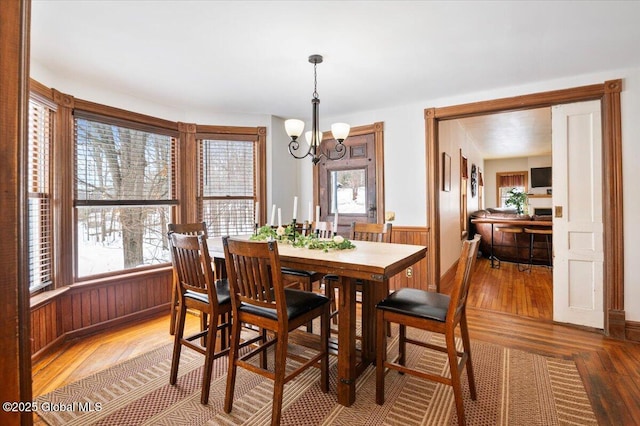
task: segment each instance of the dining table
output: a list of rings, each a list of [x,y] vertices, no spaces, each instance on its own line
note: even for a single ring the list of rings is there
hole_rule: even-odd
[[[356,400],[356,379],[367,367],[375,361],[375,305],[385,297],[385,289],[389,288],[389,281],[393,276],[411,266],[425,257],[427,249],[425,246],[417,245],[363,241],[353,241],[355,248],[342,250],[330,249],[326,251],[294,246],[285,242],[277,243],[281,266],[302,270],[309,270],[338,276],[339,298],[339,320],[337,334],[337,362],[337,399],[340,404],[350,407]],[[224,257],[221,237],[211,237],[207,241],[211,255],[222,267],[221,261]],[[356,300],[356,280],[362,281],[362,311],[360,336],[357,335]],[[238,236],[233,238],[249,239],[249,236]],[[361,347],[356,347],[359,339]]]

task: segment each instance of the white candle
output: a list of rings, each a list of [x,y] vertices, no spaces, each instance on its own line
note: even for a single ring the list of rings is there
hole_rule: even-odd
[[[292,215],[293,220],[296,220],[297,216],[297,209],[298,197],[296,196],[294,197],[293,208],[293,217]]]
[[[255,205],[255,214],[254,219],[256,224],[259,224],[260,202],[256,202]]]
[[[278,208],[278,226],[280,227],[282,226],[281,209],[282,208]]]
[[[308,208],[308,221],[310,225],[313,221],[313,208],[312,203],[313,202],[309,201]]]
[[[338,229],[338,212],[336,212],[334,217],[333,232],[336,233],[337,233]]]
[[[320,206],[318,205],[316,205],[316,224],[320,222]]]
[[[270,225],[273,226],[274,226],[275,222],[276,208],[276,204],[274,204],[272,205],[271,218]]]

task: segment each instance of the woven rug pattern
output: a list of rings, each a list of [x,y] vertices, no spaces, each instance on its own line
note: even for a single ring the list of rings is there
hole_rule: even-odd
[[[172,345],[167,345],[115,366],[37,398],[40,405],[44,402],[71,408],[59,411],[39,413],[47,424],[58,425],[266,425],[270,423],[273,382],[239,368],[232,414],[223,412],[228,358],[224,357],[215,361],[209,405],[200,404],[201,381],[203,356],[186,348],[182,352],[178,381],[174,387],[168,384]],[[550,358],[480,342],[472,342],[472,356],[478,395],[477,401],[471,401],[465,372],[462,376],[466,421],[470,425],[597,425],[596,420],[576,367],[572,361]],[[319,369],[308,369],[285,386],[282,425],[456,425],[457,421],[452,389],[448,386],[391,371],[385,377],[385,404],[380,406],[375,403],[375,368],[370,365],[358,379],[356,402],[349,408],[336,403],[336,358],[330,357],[330,392],[326,395],[319,390]],[[448,374],[448,362],[444,354],[408,345],[407,364],[427,371]],[[442,336],[409,329],[410,335],[442,345]],[[397,338],[390,338],[388,343],[390,358],[397,353]],[[101,411],[88,411],[87,407],[99,402]],[[291,347],[292,352],[300,351],[299,347]],[[291,360],[289,368],[297,364]]]

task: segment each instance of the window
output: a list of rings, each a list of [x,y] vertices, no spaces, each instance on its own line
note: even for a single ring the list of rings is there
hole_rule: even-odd
[[[329,193],[331,210],[330,208],[330,214],[334,214],[337,212],[340,214],[358,214],[367,215],[367,190],[366,185],[367,181],[365,168],[359,169],[336,170],[330,171],[331,192]]]
[[[222,135],[223,139],[206,138],[199,140],[199,178],[198,201],[200,216],[199,220],[207,223],[209,235],[214,236],[248,234],[254,231],[254,202],[258,201],[257,144],[255,140],[228,140]]]
[[[28,192],[28,250],[29,272],[29,286],[31,292],[47,286],[52,283],[52,224],[51,201],[50,166],[50,155],[53,111],[46,104],[30,98],[29,107],[28,160],[27,170]]]
[[[501,172],[496,174],[497,190],[497,198],[499,207],[506,207],[506,201],[510,196],[509,192],[514,188],[525,193],[528,191],[528,171],[516,171],[514,172]]]
[[[81,277],[118,271],[169,262],[170,256],[166,239],[166,228],[172,217],[171,206],[177,204],[175,192],[175,135],[164,134],[160,129],[142,129],[132,123],[122,122],[76,112],[75,119],[75,183],[76,267],[76,276]]]

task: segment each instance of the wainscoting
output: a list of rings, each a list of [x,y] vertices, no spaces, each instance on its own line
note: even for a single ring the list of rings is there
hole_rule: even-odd
[[[32,360],[36,360],[48,352],[56,348],[67,340],[90,334],[127,322],[139,320],[163,312],[169,312],[169,305],[172,281],[172,271],[170,266],[149,271],[140,272],[114,278],[113,277],[74,284],[60,289],[35,295],[31,300],[31,338]]]
[[[406,270],[398,274],[390,280],[390,289],[395,290],[404,287],[416,288],[428,290],[427,283],[427,257],[413,266],[409,275]],[[396,243],[428,246],[428,228],[424,227],[403,227],[394,225],[392,229],[392,242]]]

